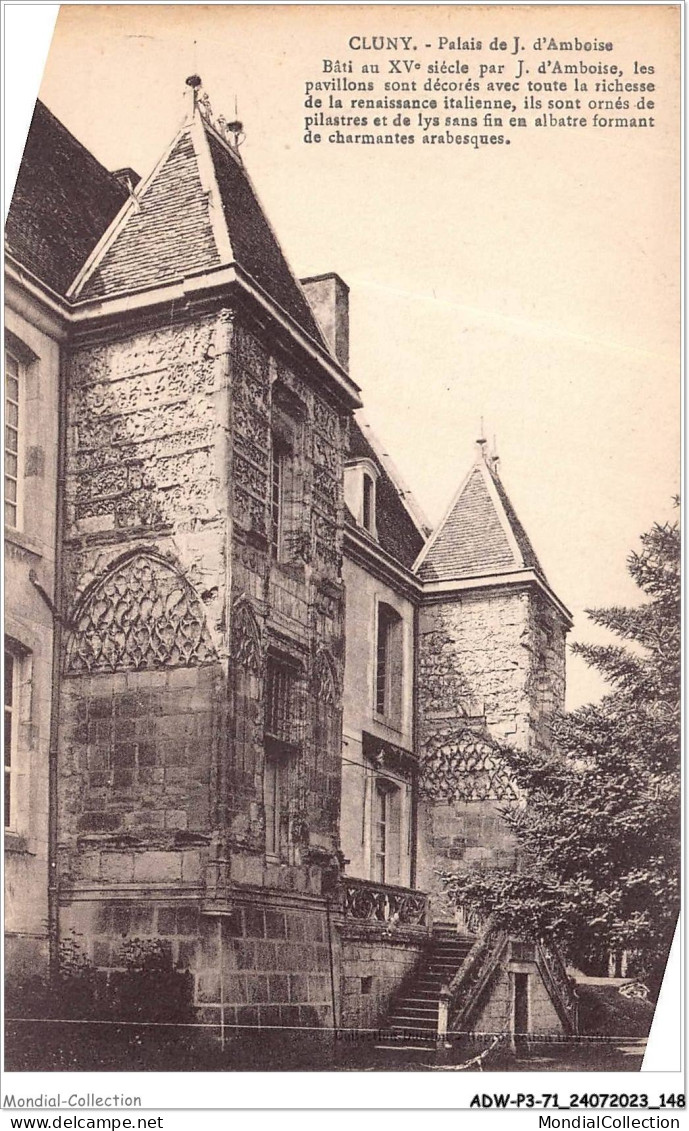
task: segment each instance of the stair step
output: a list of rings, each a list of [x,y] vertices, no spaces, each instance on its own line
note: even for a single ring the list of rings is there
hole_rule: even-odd
[[[434,1024],[426,1024],[420,1023],[415,1019],[401,1016],[390,1019],[386,1026],[386,1031],[393,1035],[399,1033],[400,1031],[428,1035],[435,1035],[438,1027]]]
[[[436,1023],[421,1024],[418,1019],[401,1017],[392,1019],[387,1026],[391,1033],[399,1031],[416,1035],[422,1034],[434,1037],[437,1033],[437,1027]]]
[[[458,932],[453,922],[434,924],[430,944],[422,958],[420,968],[412,982],[407,984],[402,994],[392,1001],[386,1027],[390,1032],[390,1040],[383,1038],[377,1048],[416,1048],[433,1047],[436,1039],[441,989],[453,980],[474,944],[475,940]]]

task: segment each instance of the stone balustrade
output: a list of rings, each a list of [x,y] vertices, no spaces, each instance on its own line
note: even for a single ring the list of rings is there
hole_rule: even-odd
[[[390,926],[427,926],[429,922],[429,897],[426,893],[403,887],[383,884],[361,879],[345,878],[342,883],[342,908],[346,919],[363,923],[380,924]]]

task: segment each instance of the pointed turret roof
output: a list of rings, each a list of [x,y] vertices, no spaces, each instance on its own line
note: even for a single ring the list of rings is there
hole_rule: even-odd
[[[190,276],[233,265],[320,347],[330,352],[298,280],[290,268],[236,148],[220,133],[221,129],[197,104],[150,175],[138,185],[72,284],[68,296],[75,301],[103,298],[165,286]]]
[[[534,570],[545,580],[544,572],[528,537],[515,512],[497,472],[494,461],[485,459],[481,442],[476,461],[454,498],[447,513],[417,559],[415,570],[422,581],[454,581],[490,575],[509,574],[522,570]]]

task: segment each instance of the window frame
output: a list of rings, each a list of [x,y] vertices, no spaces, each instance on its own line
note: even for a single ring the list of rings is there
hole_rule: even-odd
[[[404,677],[404,620],[399,610],[384,600],[377,600],[375,607],[375,633],[373,699],[373,712],[375,717],[389,727],[397,731],[401,731],[403,724]],[[381,682],[381,656],[382,652],[384,665],[383,679]],[[380,631],[384,624],[384,636]]]
[[[11,637],[5,636],[3,658],[4,704],[3,713],[4,733],[3,826],[6,834],[20,835],[23,830],[22,780],[26,775],[25,754],[22,745],[21,738],[29,702],[26,697],[26,684],[31,675],[28,668],[31,653],[21,646]],[[7,704],[7,656],[12,656],[11,703]],[[7,745],[7,714],[11,717],[10,740]],[[10,823],[5,823],[6,812]],[[7,788],[9,780],[9,797]]]
[[[371,834],[371,864],[374,882],[390,886],[399,884],[402,861],[402,835],[403,831],[402,812],[402,803],[403,791],[400,784],[385,776],[376,776],[374,783],[374,802],[372,816],[373,820]],[[394,860],[398,868],[394,877],[389,874]],[[382,849],[379,833],[382,828]],[[396,844],[393,839],[396,835]]]
[[[23,496],[24,440],[25,429],[23,425],[27,367],[18,350],[6,342],[4,356],[4,398],[3,402],[4,448],[4,479],[3,484],[4,520],[6,529],[19,531],[23,530]],[[17,425],[7,424],[8,407],[10,403],[16,406]],[[11,379],[17,382],[17,397],[16,402],[8,396],[8,384]],[[9,428],[16,433],[16,450],[8,449],[7,438]],[[16,458],[16,475],[9,474],[7,466],[8,456]],[[8,500],[7,495],[8,479],[15,483],[15,500]],[[9,521],[7,513],[8,506],[15,509],[14,521]],[[9,372],[9,362],[16,364],[16,375]]]
[[[288,451],[287,446],[282,438],[273,433],[272,438],[270,474],[270,542],[271,554],[274,560],[279,562],[283,559],[284,543],[285,474]]]
[[[364,469],[362,476],[362,524],[365,530],[375,538],[377,534],[376,521],[376,481],[369,471]]]
[[[298,708],[299,684],[302,673],[298,665],[283,655],[269,653],[267,660],[265,678],[263,799],[265,823],[265,844],[266,858],[272,861],[287,861],[292,843],[289,810],[293,777],[301,746]]]

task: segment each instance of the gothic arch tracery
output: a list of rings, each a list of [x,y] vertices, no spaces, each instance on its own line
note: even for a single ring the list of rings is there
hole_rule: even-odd
[[[458,735],[440,735],[431,743],[427,743],[423,755],[421,786],[422,792],[436,801],[480,801],[484,800],[513,801],[518,800],[520,795],[515,781],[496,744],[485,737],[466,729]]]
[[[203,607],[193,587],[173,565],[153,551],[139,551],[115,563],[84,594],[72,619],[74,627],[68,643],[66,669],[69,674],[79,674],[194,666],[215,660],[216,653],[207,628]]]

